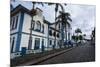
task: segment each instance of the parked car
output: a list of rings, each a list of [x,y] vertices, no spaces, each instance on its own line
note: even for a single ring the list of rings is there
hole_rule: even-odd
[[[64,45],[68,45],[69,47],[73,47],[74,44],[76,44],[76,42],[72,40],[68,40],[64,42]]]

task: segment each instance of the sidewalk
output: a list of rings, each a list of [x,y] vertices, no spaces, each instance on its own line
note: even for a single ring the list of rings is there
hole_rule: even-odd
[[[36,58],[33,56],[35,58],[31,59],[33,58],[29,58],[32,60],[18,64],[10,64],[13,66],[25,66],[32,65],[36,65],[36,64],[51,58],[61,54],[74,48],[76,47],[73,47],[68,49],[67,48],[59,49],[54,51],[53,49],[51,52],[51,54],[48,54],[44,56],[43,54],[43,56],[37,55],[37,58]],[[20,61],[22,61],[21,59]],[[16,61],[15,60],[15,62],[16,62]],[[18,62],[18,61],[17,60],[17,62]]]

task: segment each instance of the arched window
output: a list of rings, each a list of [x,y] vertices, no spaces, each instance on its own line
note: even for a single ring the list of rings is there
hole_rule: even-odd
[[[44,33],[44,25],[42,25],[42,33]]]
[[[32,30],[34,30],[35,22],[36,21],[32,21],[32,28],[31,26]]]
[[[55,33],[54,31],[53,36],[56,37],[56,32]]]
[[[49,35],[53,36],[52,35],[52,30],[49,30]]]
[[[41,29],[41,25],[40,21],[37,21],[36,24],[36,31],[39,31],[40,33]]]
[[[59,38],[59,33],[57,33],[57,37]]]

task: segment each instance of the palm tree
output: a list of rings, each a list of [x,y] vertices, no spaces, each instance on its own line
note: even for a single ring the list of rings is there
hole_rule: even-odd
[[[41,4],[43,6],[45,5],[41,2],[32,2],[33,6],[32,10],[31,11],[31,16],[32,18],[31,23],[30,27],[31,25],[30,30],[30,34],[29,38],[28,49],[31,49],[32,45],[32,22],[34,22],[33,18],[34,16],[35,15],[36,15],[35,5],[37,4]]]
[[[75,31],[75,34],[76,32],[78,36],[79,33],[82,33],[81,30],[82,29],[77,28]]]
[[[42,5],[43,7],[44,5],[44,3],[42,2],[32,2],[33,6],[32,10],[33,9],[35,9],[35,5],[38,4]]]
[[[59,3],[48,3],[48,5],[55,5],[55,30],[57,25],[56,20],[58,9],[60,6],[63,13],[64,11],[64,10],[63,6]],[[55,49],[56,41],[56,35],[55,37],[55,42],[54,47]],[[65,3],[64,5],[66,5]],[[55,32],[56,34],[56,31]]]
[[[79,36],[79,33],[82,33],[81,29],[77,28],[75,31],[76,34],[77,32],[77,37]],[[77,38],[77,40],[78,41],[79,38]]]
[[[60,10],[60,15],[55,19],[58,19],[58,22],[61,22],[62,24],[62,31],[61,29],[62,33],[61,31],[63,43],[64,41],[64,31],[65,29],[66,39],[67,42],[67,24],[70,28],[71,27],[69,22],[68,21],[68,20],[72,22],[72,19],[70,17],[70,13],[61,12]],[[59,20],[60,18],[62,20]]]

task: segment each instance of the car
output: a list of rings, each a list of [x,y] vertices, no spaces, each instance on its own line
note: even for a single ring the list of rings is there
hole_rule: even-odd
[[[74,44],[76,44],[76,42],[72,40],[68,40],[64,42],[64,45],[66,45],[70,47],[73,47]]]

